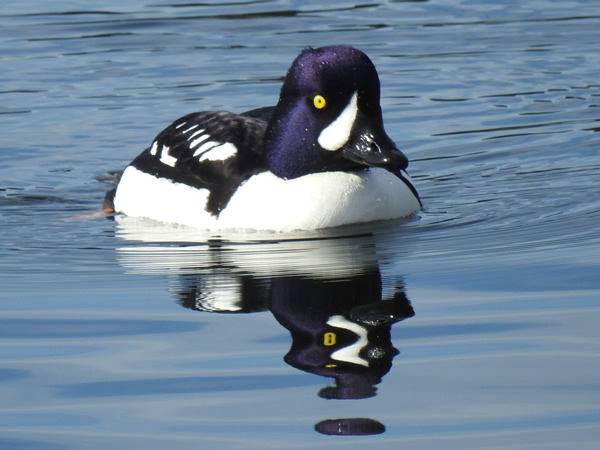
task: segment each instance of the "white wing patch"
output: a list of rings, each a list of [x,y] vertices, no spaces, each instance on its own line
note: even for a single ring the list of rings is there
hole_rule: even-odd
[[[201,129],[190,136],[191,137],[187,140],[191,142],[190,143],[189,145],[191,149],[194,149],[199,145],[210,138],[210,136],[206,134],[203,134],[205,130]],[[194,156],[197,156],[195,152]]]
[[[231,143],[227,142],[216,146],[210,149],[205,152],[200,156],[199,161],[206,161],[204,160],[213,161],[223,161],[233,156],[237,153],[237,148]]]
[[[323,129],[318,138],[318,142],[324,150],[333,151],[339,150],[348,140],[357,115],[358,109],[357,103],[358,97],[357,91],[354,93],[348,104],[340,114],[330,125]]]
[[[198,128],[200,124],[195,124],[183,129],[187,125],[186,121],[176,126],[176,129],[182,129],[180,133],[186,136],[190,150],[194,150],[193,157],[197,157],[200,162],[205,161],[223,161],[237,154],[237,147],[233,144],[225,141],[225,143],[214,141],[204,128]],[[175,167],[178,159],[169,154],[170,147],[162,144],[155,140],[150,149],[150,154],[154,156],[159,156],[160,162],[171,167]]]
[[[162,163],[171,167],[174,167],[178,159],[174,157],[169,154],[170,147],[166,146],[162,146],[161,152],[160,155],[160,160]]]
[[[188,138],[189,146],[191,150],[194,150],[193,157],[198,157],[199,161],[222,161],[236,154],[237,154],[237,148],[231,143],[223,143],[214,141],[209,134],[205,134],[205,129],[200,129],[193,132]],[[196,127],[192,127],[184,131],[184,133],[192,131]]]
[[[208,141],[203,143],[200,147],[196,149],[193,155],[195,157],[202,155],[205,152],[220,144],[219,143],[212,141]],[[209,138],[209,136],[202,136],[205,137],[201,142],[199,137],[196,141],[200,141],[195,145],[198,145],[205,140]]]
[[[196,124],[182,131],[184,132],[181,133],[186,134],[191,131],[197,128],[198,126],[198,124]],[[179,126],[175,128],[178,129],[179,127]],[[205,130],[200,130],[203,131]],[[185,122],[184,123],[185,125]]]

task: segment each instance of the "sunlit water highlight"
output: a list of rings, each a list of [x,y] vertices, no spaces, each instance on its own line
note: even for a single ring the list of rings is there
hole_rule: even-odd
[[[594,2],[400,2],[319,4],[275,0],[224,3],[8,2],[0,14],[0,121],[2,132],[0,155],[0,447],[13,448],[519,448],[595,448],[600,437],[599,258],[599,120],[600,14]],[[97,210],[109,185],[96,179],[123,168],[166,124],[189,112],[207,109],[242,111],[275,102],[284,71],[302,47],[337,43],[356,45],[370,56],[380,71],[385,128],[411,160],[410,173],[422,197],[425,211],[411,221],[359,225],[307,234],[211,233],[126,218],[74,218]]]

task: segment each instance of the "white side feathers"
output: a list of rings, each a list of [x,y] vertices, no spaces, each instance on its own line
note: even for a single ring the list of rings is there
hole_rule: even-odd
[[[319,134],[318,142],[324,150],[335,151],[341,148],[348,140],[357,115],[358,109],[357,105],[358,95],[355,91],[352,97],[348,104],[336,119]]]
[[[208,213],[204,208],[209,196],[209,191],[148,174],[129,165],[123,174],[114,199],[115,211],[134,217],[143,217],[209,230],[242,229],[267,230],[286,232],[299,229],[311,230],[348,224],[406,217],[419,209],[419,202],[405,183],[397,176],[382,168],[373,168],[368,171],[317,173],[289,180],[282,179],[269,172],[263,172],[253,176],[240,186],[218,218]],[[334,357],[349,359],[341,353]],[[331,325],[339,327],[340,320]]]

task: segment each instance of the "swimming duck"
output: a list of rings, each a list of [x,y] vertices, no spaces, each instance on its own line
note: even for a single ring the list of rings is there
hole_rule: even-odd
[[[385,132],[380,104],[380,82],[375,66],[366,54],[353,47],[338,45],[305,49],[293,62],[284,80],[277,106],[257,109],[240,114],[223,111],[196,112],[178,119],[160,133],[146,150],[131,162],[122,175],[115,191],[106,198],[117,213],[176,223],[203,229],[250,229],[279,231],[310,230],[356,223],[407,217],[420,209],[421,203],[416,189],[406,171],[408,160]]]

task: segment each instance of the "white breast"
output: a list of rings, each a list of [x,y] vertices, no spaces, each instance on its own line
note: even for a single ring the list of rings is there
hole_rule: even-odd
[[[372,168],[367,171],[351,172],[330,172],[313,174],[290,180],[281,179],[269,172],[257,174],[240,186],[218,218],[210,215],[204,209],[209,192],[145,174],[130,166],[124,172],[115,197],[115,210],[130,216],[146,217],[161,221],[178,223],[202,229],[251,229],[280,231],[311,230],[348,224],[406,217],[419,209],[419,203],[408,187],[396,176],[383,169]]]

